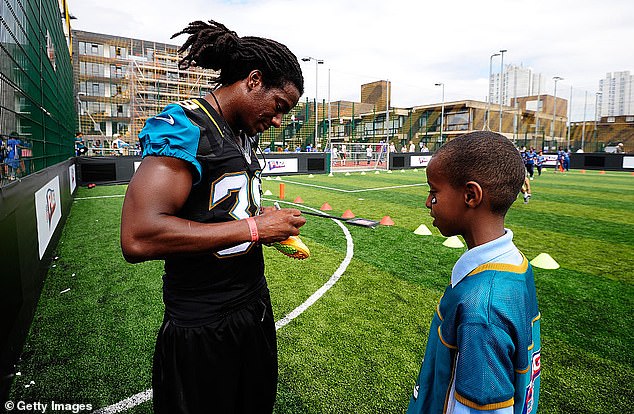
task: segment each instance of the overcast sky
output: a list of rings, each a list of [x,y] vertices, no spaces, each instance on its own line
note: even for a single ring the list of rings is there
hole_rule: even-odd
[[[360,84],[388,78],[392,83],[392,105],[399,108],[441,102],[441,88],[433,85],[441,81],[445,86],[445,101],[468,99],[486,100],[490,55],[505,48],[504,62],[531,68],[548,79],[548,93],[553,94],[553,76],[564,77],[557,85],[557,96],[569,99],[573,87],[573,118],[581,119],[584,111],[584,95],[588,91],[587,119],[594,115],[594,94],[607,72],[622,71],[634,72],[634,3],[630,0],[533,0],[435,1],[411,0],[363,1],[341,0],[185,0],[177,1],[155,0],[70,0],[70,12],[78,19],[72,21],[73,28],[83,30],[175,44],[184,43],[185,35],[170,41],[170,36],[184,27],[191,21],[212,19],[221,22],[241,36],[251,35],[271,38],[287,45],[298,57],[312,56],[326,61],[319,68],[318,94],[320,101],[328,96],[328,74],[330,70],[330,100],[360,100]],[[315,97],[315,62],[302,63],[305,82],[305,97]],[[493,73],[500,72],[500,57],[493,59]]]

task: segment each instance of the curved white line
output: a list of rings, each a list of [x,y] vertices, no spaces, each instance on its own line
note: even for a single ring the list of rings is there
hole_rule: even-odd
[[[335,272],[325,284],[308,298],[307,300],[280,320],[276,322],[276,331],[280,329],[302,313],[320,298],[336,283],[346,270],[352,259],[354,252],[354,244],[350,232],[339,220],[331,219],[340,226],[346,236],[347,250],[345,258]],[[321,213],[321,211],[317,209],[305,206],[300,207],[305,208]],[[292,203],[286,203],[291,205],[300,206],[299,204]]]
[[[354,250],[354,245],[352,237],[348,229],[339,220],[331,219],[342,229],[346,238],[346,255],[344,259],[337,269],[327,282],[314,293],[303,303],[281,319],[275,323],[276,331],[285,326],[300,315],[320,298],[338,281],[345,271],[353,258]],[[112,405],[93,411],[94,414],[112,414],[122,412],[141,404],[152,399],[152,389],[150,388]],[[315,211],[324,214],[320,210],[310,207],[290,202],[280,201],[279,202]],[[269,201],[274,201],[270,199],[262,198]]]

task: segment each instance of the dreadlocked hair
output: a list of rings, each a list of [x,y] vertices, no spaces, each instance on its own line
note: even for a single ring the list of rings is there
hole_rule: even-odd
[[[213,20],[207,22],[199,21],[192,22],[185,28],[171,37],[171,39],[185,33],[190,35],[178,52],[187,54],[179,61],[179,68],[184,70],[192,66],[216,70],[220,72],[217,78],[217,82],[222,85],[229,85],[246,78],[252,70],[261,70],[264,86],[282,88],[290,81],[302,95],[304,82],[300,66],[296,56],[284,45],[266,38],[246,36],[240,37],[224,25]]]

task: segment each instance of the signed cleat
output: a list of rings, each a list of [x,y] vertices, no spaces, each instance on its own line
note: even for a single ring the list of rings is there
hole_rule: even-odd
[[[301,260],[308,258],[310,254],[309,248],[303,243],[299,236],[290,236],[289,238],[281,242],[276,242],[271,245],[285,255],[289,257]]]

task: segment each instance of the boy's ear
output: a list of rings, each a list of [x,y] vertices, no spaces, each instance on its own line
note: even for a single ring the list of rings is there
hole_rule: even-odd
[[[262,74],[259,70],[255,69],[250,72],[247,78],[247,84],[249,88],[250,89],[254,89],[254,88],[262,83]]]
[[[465,202],[469,208],[474,208],[480,205],[482,201],[483,197],[483,191],[481,187],[476,181],[470,181],[465,184],[465,190],[464,192]]]

